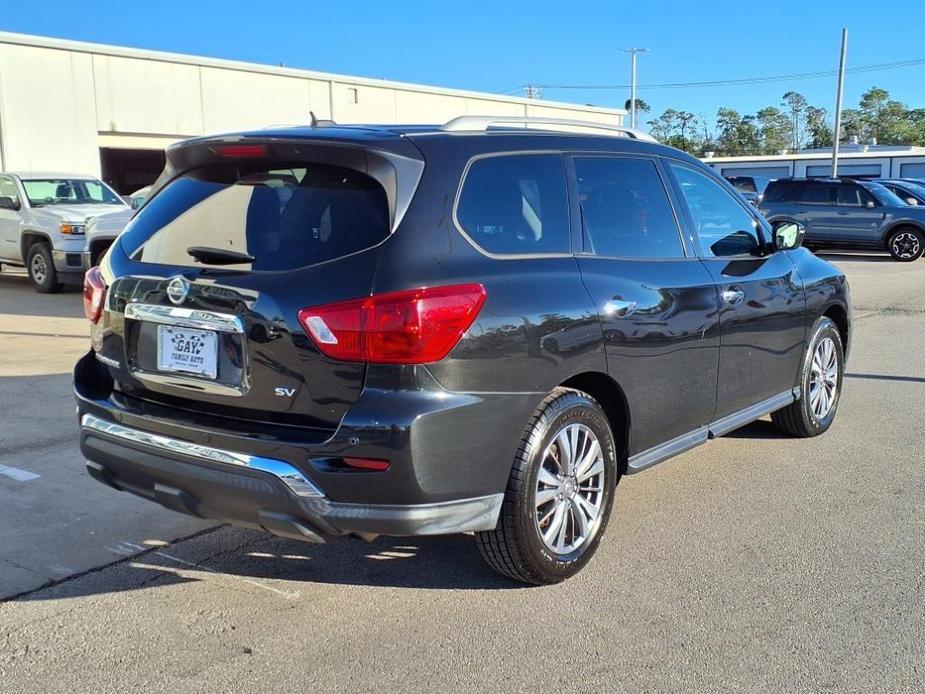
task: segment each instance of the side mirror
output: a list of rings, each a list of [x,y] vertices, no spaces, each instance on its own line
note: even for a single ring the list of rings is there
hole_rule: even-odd
[[[775,250],[791,250],[801,246],[805,235],[805,227],[801,224],[794,222],[782,221],[774,223],[774,244]]]
[[[903,201],[905,201],[907,205],[913,206],[917,206],[919,203],[917,199],[912,197],[908,197]]]
[[[131,207],[133,206],[133,201],[130,195],[121,195],[120,197],[124,203]]]
[[[7,196],[0,196],[0,209],[5,209],[14,211],[18,211],[20,209],[21,205],[19,201]]]
[[[865,206],[869,209],[876,207],[876,203],[875,203],[872,201],[868,200]]]

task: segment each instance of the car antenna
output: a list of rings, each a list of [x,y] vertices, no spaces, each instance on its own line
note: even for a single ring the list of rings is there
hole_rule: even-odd
[[[337,125],[335,121],[328,119],[318,119],[312,110],[310,113],[311,121],[310,123],[311,127],[325,127]]]

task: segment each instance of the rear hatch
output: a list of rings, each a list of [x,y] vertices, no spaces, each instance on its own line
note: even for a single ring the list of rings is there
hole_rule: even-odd
[[[334,428],[362,390],[365,365],[334,360],[320,353],[296,317],[301,308],[370,295],[382,244],[399,223],[424,166],[412,144],[393,136],[376,145],[338,140],[330,134],[324,138],[273,137],[200,140],[169,150],[167,168],[154,193],[114,246],[102,270],[109,286],[105,312],[95,330],[97,354],[112,374],[117,390],[128,396],[234,419]]]

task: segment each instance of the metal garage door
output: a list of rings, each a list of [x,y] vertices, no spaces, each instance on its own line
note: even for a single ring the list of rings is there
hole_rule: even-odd
[[[874,177],[882,177],[882,166],[879,164],[839,164],[838,169],[838,175],[843,176]],[[825,177],[831,175],[831,164],[824,165],[812,165],[807,167],[806,177]]]

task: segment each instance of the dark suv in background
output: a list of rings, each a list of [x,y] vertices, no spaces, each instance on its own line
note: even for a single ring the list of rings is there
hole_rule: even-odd
[[[770,182],[768,178],[759,176],[737,175],[724,176],[746,200],[755,205],[759,205],[762,200],[766,189]]]
[[[502,574],[530,583],[557,583],[578,571],[592,556],[608,521],[617,481],[768,414],[788,434],[811,437],[829,429],[837,410],[851,329],[848,290],[843,273],[799,247],[801,228],[787,222],[773,229],[729,184],[694,158],[622,128],[515,118],[464,117],[440,126],[328,126],[289,128],[191,140],[169,148],[166,168],[145,205],[85,281],[85,310],[92,324],[92,349],[74,368],[82,451],[94,478],[179,511],[317,543],[340,536],[421,535],[472,532],[487,563]]]
[[[919,259],[925,249],[925,207],[910,206],[885,186],[875,182],[842,178],[820,178],[816,179],[780,179],[772,181],[767,188],[759,209],[771,223],[790,221],[801,223],[805,228],[805,245],[813,249],[835,248],[888,250],[895,260],[908,262]]]

